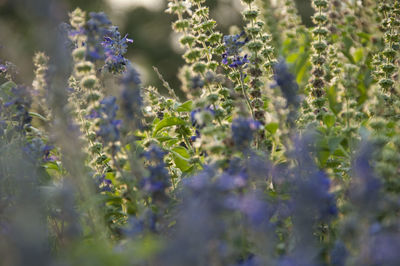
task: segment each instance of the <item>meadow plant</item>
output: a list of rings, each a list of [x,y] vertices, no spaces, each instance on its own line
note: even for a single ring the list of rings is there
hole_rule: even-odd
[[[30,86],[19,84],[14,65],[3,60],[0,65],[0,246],[2,265],[222,265],[305,265],[389,265],[398,265],[400,260],[400,215],[399,32],[400,3],[396,0],[358,1],[312,0],[314,26],[308,28],[302,24],[294,0],[270,1],[242,0],[243,28],[233,27],[230,32],[220,32],[205,0],[169,0],[166,12],[176,17],[172,27],[180,37],[185,63],[177,74],[181,82],[181,88],[171,87],[154,65],[155,70],[168,93],[164,95],[159,88],[143,85],[135,64],[125,57],[127,49],[135,49],[133,40],[122,34],[104,13],[88,13],[78,8],[69,13],[70,21],[62,26],[65,36],[61,46],[69,56],[69,73],[61,72],[60,63],[53,61],[51,52],[37,52],[34,58],[34,79]],[[179,89],[186,95],[177,97]]]

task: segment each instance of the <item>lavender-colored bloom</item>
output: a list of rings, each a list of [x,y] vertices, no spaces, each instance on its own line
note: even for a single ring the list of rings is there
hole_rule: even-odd
[[[0,73],[5,73],[7,70],[7,66],[2,64],[0,64]]]
[[[226,50],[224,54],[222,56],[222,63],[226,65],[228,65],[233,68],[237,68],[249,62],[247,55],[243,56],[240,55],[241,49],[248,41],[248,38],[242,41],[239,40],[244,36],[244,32],[240,33],[242,34],[232,35],[227,35],[223,37],[224,47],[225,45]]]
[[[248,176],[244,170],[241,171],[236,173],[233,173],[225,172],[219,177],[217,182],[220,189],[225,190],[230,190],[245,187],[247,183]]]
[[[309,177],[304,177],[296,178],[293,185],[295,185],[292,196],[293,208],[295,208],[296,215],[300,215],[302,220],[303,216],[312,221],[328,221],[337,215],[336,201],[334,195],[330,193],[330,178],[322,171],[313,172]]]
[[[143,157],[144,157],[148,160],[154,162],[158,164],[163,162],[163,159],[166,154],[166,152],[162,151],[159,147],[155,146],[151,146],[149,150],[148,150],[143,153]]]
[[[104,70],[105,69],[112,73],[121,73],[125,68],[129,61],[124,57],[129,43],[133,43],[132,39],[127,38],[127,34],[122,38],[117,26],[111,26],[111,22],[105,13],[101,12],[98,13],[92,12],[89,14],[90,18],[83,29],[75,30],[69,30],[70,35],[84,34],[87,38],[85,45],[87,49],[86,54],[86,59],[94,62],[98,60],[105,60]]]
[[[144,233],[148,231],[152,232],[156,232],[157,230],[157,215],[150,209],[145,209],[139,217],[132,216],[128,218],[128,223],[126,228],[122,229],[123,234],[131,238],[135,238],[142,235]]]
[[[87,59],[91,61],[101,60],[105,59],[103,46],[101,44],[111,25],[111,21],[108,19],[107,15],[102,12],[97,13],[93,12],[89,13],[90,18],[86,24],[86,31],[85,31],[87,38],[86,46],[87,48]]]
[[[349,254],[347,250],[345,245],[341,241],[337,241],[335,244],[331,253],[331,265],[334,266],[342,266],[346,265],[346,260]]]
[[[135,128],[140,128],[142,125],[141,120],[142,116],[142,112],[143,100],[140,89],[140,85],[141,81],[140,82],[139,74],[133,66],[129,64],[127,67],[125,72],[121,80],[122,86],[123,86],[121,98],[121,108],[124,114],[128,120],[132,123]]]
[[[352,181],[352,185],[350,197],[352,203],[357,207],[359,211],[369,214],[371,210],[376,210],[381,198],[380,195],[380,190],[382,186],[381,181],[375,176],[373,166],[372,168],[371,163],[372,157],[374,153],[374,146],[370,143],[367,142],[362,144],[359,152],[356,158],[353,163],[353,167],[354,177]]]
[[[123,71],[128,63],[128,60],[122,56],[127,52],[128,43],[134,42],[126,36],[122,37],[118,30],[118,28],[113,26],[109,30],[104,38],[104,41],[101,43],[104,49],[105,59],[105,68],[112,73],[119,73]]]
[[[374,266],[375,265],[395,266],[399,265],[400,257],[400,252],[399,254],[400,246],[400,234],[393,232],[385,232],[387,233],[382,233],[370,239],[369,242],[364,245],[364,249],[361,253],[359,258],[358,265]]]
[[[54,146],[50,145],[45,145],[42,149],[42,150],[44,157],[45,158],[43,158],[45,162],[55,161],[55,157],[51,156],[50,155],[51,150],[55,149],[54,148]]]
[[[165,153],[159,147],[155,146],[151,146],[149,150],[142,155],[147,159],[150,164],[147,168],[149,175],[141,181],[141,186],[144,190],[148,192],[157,194],[161,193],[162,194],[167,187],[169,187],[170,183],[168,171],[166,170],[166,166],[163,160]]]
[[[240,149],[247,148],[250,146],[252,139],[253,141],[253,136],[256,131],[260,129],[261,125],[259,122],[248,118],[239,117],[234,120],[233,120],[231,128],[232,132],[233,141],[234,141],[236,147]]]
[[[120,129],[121,120],[116,119],[117,112],[118,108],[115,97],[108,97],[103,99],[100,103],[100,108],[97,112],[98,117],[100,118],[99,125],[99,130],[97,131],[97,135],[102,138],[103,142],[106,144],[115,142],[119,140],[120,136],[120,132],[119,127]]]
[[[223,38],[224,45],[226,49],[226,54],[229,56],[235,56],[239,54],[241,50],[242,47],[248,42],[248,38],[244,38],[246,39],[242,41],[239,40],[245,35],[244,30],[241,34],[233,35],[225,35]]]
[[[128,222],[128,226],[129,227],[122,229],[123,234],[129,237],[134,238],[143,233],[145,226],[144,227],[144,222],[142,219],[135,217],[131,216],[133,217],[129,217]]]
[[[288,256],[280,258],[276,265],[279,266],[318,266],[320,265],[313,262],[303,256],[301,255],[303,254],[297,254],[297,256],[292,256],[290,257]]]
[[[237,68],[247,63],[249,63],[249,61],[247,57],[247,55],[246,55],[242,57],[240,56],[234,57],[231,64],[228,65],[233,68]]]
[[[295,79],[294,75],[290,72],[286,63],[284,60],[281,60],[273,66],[274,74],[274,79],[276,83],[277,86],[279,86],[283,94],[287,101],[287,105],[291,105],[295,107],[298,107],[299,103],[298,93],[299,87]]]
[[[236,266],[259,266],[263,265],[261,259],[256,256],[252,255],[248,256],[248,258],[240,260]]]
[[[263,224],[263,223],[267,223],[269,225],[273,225],[269,223],[272,216],[272,211],[269,207],[266,202],[261,196],[256,193],[249,193],[241,198],[239,204],[239,210],[245,215],[252,225],[257,227]]]
[[[96,181],[98,189],[99,187],[100,192],[111,192],[112,185],[112,181],[108,179],[107,179],[105,174],[104,174],[97,176]]]
[[[16,86],[11,89],[11,95],[7,102],[3,105],[11,116],[10,119],[18,123],[17,129],[21,130],[25,126],[30,124],[33,118],[29,114],[29,110],[32,102],[31,95],[27,88],[23,86]]]
[[[248,179],[248,175],[246,169],[242,165],[239,158],[236,158],[231,160],[229,167],[220,175],[216,181],[217,186],[224,191],[227,190],[231,190],[243,188],[247,185]]]
[[[104,12],[97,12],[99,13],[94,12],[90,12],[89,14],[90,18],[87,23],[87,25],[89,28],[96,29],[100,27],[101,26],[107,25],[111,25],[111,22],[108,17]]]
[[[23,149],[24,153],[31,162],[35,163],[48,162],[53,161],[56,159],[52,156],[50,156],[50,152],[54,149],[54,146],[50,145],[44,143],[42,139],[38,138],[33,138],[30,142],[29,141]]]
[[[214,176],[215,175],[215,171],[214,167],[206,165],[202,171],[194,176],[186,179],[183,179],[183,184],[188,188],[194,191],[201,191],[205,189],[211,185],[211,180]]]

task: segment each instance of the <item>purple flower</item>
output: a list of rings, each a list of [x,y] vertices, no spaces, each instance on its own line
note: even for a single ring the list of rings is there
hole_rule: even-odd
[[[261,125],[259,122],[251,119],[240,117],[233,120],[231,128],[232,132],[233,141],[234,141],[236,147],[240,149],[247,148],[249,147],[252,140],[253,140],[253,136],[256,131],[260,129]]]
[[[346,260],[349,254],[345,245],[340,241],[336,241],[332,251],[331,254],[331,265],[334,266],[342,266],[346,265]]]
[[[86,28],[85,33],[87,37],[87,43],[86,41],[87,51],[87,59],[91,61],[101,60],[105,59],[104,51],[101,43],[104,39],[104,37],[107,33],[110,26],[111,26],[111,22],[108,18],[107,15],[102,12],[97,13],[93,12],[89,13],[90,18],[86,24]]]
[[[54,156],[50,156],[50,151],[54,149],[54,146],[50,145],[45,145],[42,149],[42,150],[44,157],[44,161],[47,162],[54,161],[55,159],[55,157]]]
[[[114,73],[120,73],[124,70],[126,65],[128,64],[128,60],[122,56],[127,52],[128,43],[132,43],[133,41],[132,39],[128,39],[126,34],[122,39],[120,34],[118,28],[113,26],[109,30],[104,38],[104,41],[100,44],[104,47],[105,61],[105,67],[109,72]]]
[[[31,124],[32,118],[29,113],[30,108],[32,100],[31,95],[29,91],[26,87],[22,86],[17,86],[12,88],[10,92],[10,96],[7,102],[3,105],[8,111],[11,120],[17,122],[17,129],[22,130],[25,126]]]
[[[254,193],[249,193],[240,199],[238,208],[242,213],[246,215],[247,219],[255,226],[258,226],[265,222],[268,223],[271,218],[272,213],[265,200],[262,199],[258,194]]]
[[[121,108],[126,118],[132,123],[135,128],[140,128],[142,125],[141,118],[142,120],[142,113],[143,99],[141,94],[140,85],[141,81],[140,80],[139,74],[133,66],[129,64],[126,69],[122,78],[121,81],[123,88],[122,87],[121,104]]]
[[[244,36],[244,32],[240,33],[242,34],[234,35],[227,35],[223,37],[223,39],[224,45],[226,49],[225,53],[222,54],[222,63],[226,65],[228,65],[233,68],[237,68],[249,62],[248,57],[247,55],[243,56],[240,56],[241,48],[248,42],[248,38],[242,41],[239,40]]]
[[[117,112],[118,108],[115,97],[108,97],[100,101],[100,109],[97,111],[92,111],[90,116],[95,118],[96,117],[100,118],[99,125],[99,130],[97,131],[97,135],[102,138],[102,139],[105,144],[109,143],[113,143],[119,140],[120,136],[120,131],[119,129],[121,124],[121,120],[116,119]]]
[[[328,221],[337,215],[336,199],[332,193],[330,193],[330,180],[324,171],[316,171],[315,173],[310,173],[308,177],[297,177],[294,181],[292,195],[292,203],[296,213],[302,217],[309,216],[306,218],[316,221]]]
[[[103,175],[97,177],[97,185],[99,188],[101,192],[110,192],[112,187],[112,181],[108,179],[104,178],[106,177],[104,173]]]
[[[154,145],[149,148],[149,150],[143,153],[143,157],[147,159],[149,163],[147,170],[149,171],[149,175],[141,181],[141,187],[146,191],[152,193],[163,193],[166,188],[170,186],[169,174],[166,168],[164,161],[165,152],[158,147]]]
[[[275,81],[277,86],[279,86],[283,94],[287,101],[287,105],[292,105],[296,108],[299,104],[298,92],[299,88],[297,83],[293,74],[289,72],[288,66],[284,60],[280,60],[279,63],[278,63],[273,66],[274,74],[274,79]]]
[[[7,66],[2,64],[0,64],[0,73],[5,73],[7,70]]]

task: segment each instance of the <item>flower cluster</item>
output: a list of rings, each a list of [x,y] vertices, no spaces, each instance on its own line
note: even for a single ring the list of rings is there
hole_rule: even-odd
[[[124,54],[126,53],[127,49],[129,43],[133,43],[132,39],[127,38],[127,34],[122,38],[116,26],[110,28],[104,38],[104,41],[101,43],[104,49],[105,59],[105,67],[109,72],[114,73],[118,73],[122,72],[125,68],[128,62],[128,60],[124,58]]]
[[[261,125],[259,122],[253,120],[248,118],[243,118],[242,117],[235,119],[232,123],[231,129],[232,131],[232,136],[234,144],[240,149],[249,147],[254,136],[255,131],[256,132],[260,129]]]
[[[225,48],[225,53],[222,54],[222,63],[229,66],[230,67],[234,68],[238,68],[244,65],[249,62],[248,57],[247,55],[241,56],[241,49],[248,41],[248,40],[247,36],[244,40],[240,41],[244,35],[244,31],[240,34],[234,35],[227,35],[223,37],[223,40]]]
[[[289,70],[287,65],[285,61],[280,61],[279,63],[275,64],[273,68],[274,72],[274,76],[273,76],[277,86],[281,89],[282,93],[286,100],[288,106],[291,105],[296,108],[299,104],[300,99],[298,97],[298,93],[299,87],[296,81],[294,76]]]
[[[165,167],[164,159],[165,153],[156,146],[152,146],[143,155],[147,160],[151,164],[147,168],[149,175],[141,181],[141,187],[146,191],[153,194],[155,198],[159,194],[163,194],[166,188],[170,185],[168,172]]]
[[[119,129],[121,122],[121,120],[116,119],[116,116],[118,108],[116,104],[116,97],[112,97],[110,96],[100,101],[100,109],[96,112],[92,114],[93,119],[94,118],[98,117],[100,121],[99,120],[98,126],[99,124],[99,129],[96,134],[102,139],[105,144],[110,143],[112,144],[120,140],[120,133]]]
[[[243,33],[232,28],[230,35],[220,33],[206,0],[169,0],[167,12],[178,16],[172,27],[180,35],[179,41],[185,49],[183,56],[185,63],[180,72],[181,87],[171,85],[157,68],[153,68],[166,91],[142,83],[138,72],[130,61],[124,57],[132,40],[121,34],[104,13],[87,13],[80,9],[71,12],[68,37],[71,42],[71,69],[67,74],[60,70],[65,63],[49,51],[37,53],[34,59],[34,79],[32,88],[17,84],[12,71],[11,63],[0,63],[0,256],[6,265],[37,263],[41,265],[236,265],[397,265],[399,260],[400,236],[400,147],[398,67],[400,1],[361,1],[312,0],[314,27],[302,25],[293,0],[273,1],[242,0]]]
[[[97,13],[91,11],[89,14],[90,19],[87,21],[85,29],[87,38],[86,45],[87,49],[86,56],[88,60],[94,62],[97,60],[104,60],[104,52],[103,47],[101,43],[108,32],[108,28],[112,25],[111,22],[105,13],[101,12]]]

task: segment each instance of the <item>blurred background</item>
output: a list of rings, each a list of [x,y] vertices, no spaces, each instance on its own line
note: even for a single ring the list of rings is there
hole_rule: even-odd
[[[97,12],[104,11],[110,18],[114,25],[118,26],[122,34],[126,33],[134,40],[134,44],[130,46],[127,56],[137,67],[145,85],[152,85],[162,88],[161,83],[151,67],[156,66],[173,89],[179,87],[179,82],[176,76],[179,68],[184,63],[181,57],[182,51],[177,41],[179,37],[171,30],[171,24],[176,18],[172,15],[164,12],[167,5],[167,0],[36,0],[0,0],[0,62],[11,61],[16,65],[19,73],[19,81],[29,85],[33,77],[32,71],[33,67],[32,58],[36,51],[45,51],[54,36],[47,36],[46,31],[40,31],[42,23],[44,29],[51,23],[61,21],[68,22],[68,13],[77,7],[89,12],[93,11]],[[220,31],[224,34],[228,34],[230,26],[235,25],[240,27],[242,23],[240,12],[242,6],[239,0],[208,0],[207,4],[210,8],[212,18],[216,20]],[[296,4],[302,17],[303,23],[310,27],[311,24],[310,17],[312,11],[309,0],[296,0]],[[48,18],[51,13],[52,19]]]

